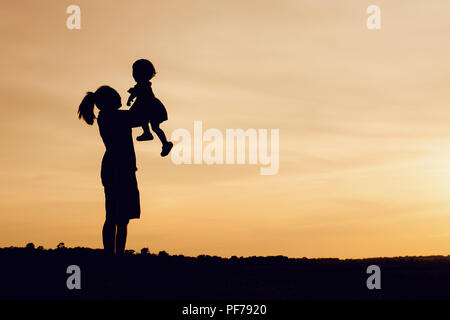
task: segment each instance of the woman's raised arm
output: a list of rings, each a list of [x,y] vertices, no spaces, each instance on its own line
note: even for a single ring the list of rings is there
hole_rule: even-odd
[[[127,126],[134,128],[132,127],[141,127],[145,122],[139,117],[137,112],[133,110],[119,110],[121,119]]]

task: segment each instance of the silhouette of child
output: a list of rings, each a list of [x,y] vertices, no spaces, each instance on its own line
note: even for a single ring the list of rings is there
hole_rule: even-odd
[[[143,59],[136,60],[132,66],[133,72],[133,77],[136,81],[136,85],[128,90],[130,94],[127,103],[129,107],[135,98],[136,100],[129,110],[134,110],[143,123],[142,128],[144,133],[136,138],[136,140],[141,141],[152,140],[153,136],[150,131],[148,123],[150,123],[153,132],[156,133],[162,144],[161,156],[163,157],[168,155],[173,147],[173,143],[167,140],[165,134],[161,128],[159,127],[162,122],[168,120],[167,112],[165,107],[160,100],[156,98],[152,90],[150,81],[156,73],[154,66],[149,60]]]

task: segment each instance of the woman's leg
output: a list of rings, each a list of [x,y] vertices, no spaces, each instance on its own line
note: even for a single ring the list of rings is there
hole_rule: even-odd
[[[116,224],[106,218],[103,228],[102,232],[104,249],[107,254],[113,255],[114,253],[116,238]]]
[[[116,253],[117,255],[121,255],[123,254],[125,250],[127,234],[127,230],[128,220],[120,222],[117,225],[116,245]]]

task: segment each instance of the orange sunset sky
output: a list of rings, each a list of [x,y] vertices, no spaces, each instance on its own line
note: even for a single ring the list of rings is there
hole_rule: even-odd
[[[205,254],[225,256],[282,255],[293,257],[359,257],[448,254],[450,250],[450,12],[450,1],[274,0],[111,1],[101,0],[78,1],[46,0],[42,1],[2,0],[0,15],[0,106],[0,246],[23,246],[29,242],[53,248],[61,241],[70,246],[101,248],[101,229],[104,219],[104,196],[100,178],[100,164],[104,149],[96,124],[90,127],[76,118],[76,111],[85,92],[106,83],[117,89],[125,103],[128,89],[132,86],[131,65],[137,58],[149,58],[159,72],[152,81],[154,91],[167,107],[170,119],[161,126],[169,135],[179,127],[193,132],[193,120],[202,120],[204,128],[280,129],[280,166],[278,174],[266,177],[259,174],[260,165],[175,165],[169,157],[161,159],[159,141],[135,143],[142,211],[140,220],[130,221],[127,249],[148,247],[152,253],[164,250],[172,254],[196,255]],[[66,7],[75,3],[81,7],[81,30],[66,29]],[[368,30],[366,9],[371,3],[381,7],[381,30]]]

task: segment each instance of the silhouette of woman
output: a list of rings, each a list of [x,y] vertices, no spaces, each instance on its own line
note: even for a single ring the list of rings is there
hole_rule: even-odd
[[[78,111],[78,117],[84,119],[87,124],[92,125],[95,119],[94,110],[94,104],[100,110],[97,118],[100,134],[106,148],[101,167],[101,180],[104,187],[106,216],[102,232],[104,249],[107,254],[115,254],[120,255],[124,253],[127,235],[127,226],[130,219],[138,219],[140,215],[140,204],[136,176],[136,160],[131,131],[132,127],[139,127],[143,124],[133,112],[128,110],[118,110],[122,105],[120,95],[112,88],[108,86],[102,86],[94,92],[88,92],[81,102]]]

